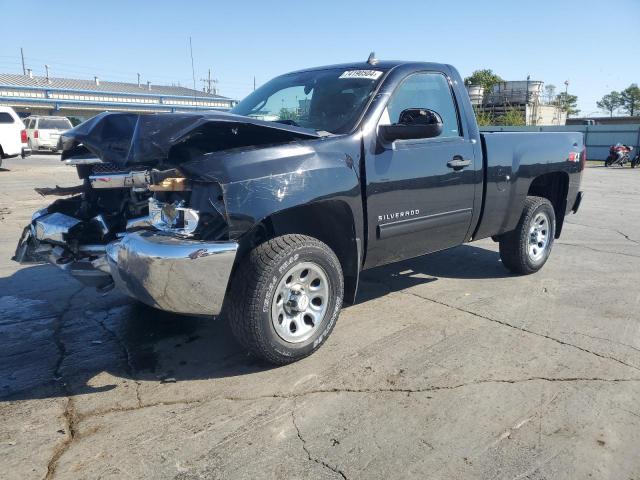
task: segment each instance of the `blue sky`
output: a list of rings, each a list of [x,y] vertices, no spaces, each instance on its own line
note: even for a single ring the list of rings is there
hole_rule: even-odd
[[[320,1],[189,1],[64,1],[0,0],[3,33],[0,45],[0,72],[21,72],[19,47],[24,47],[27,66],[42,75],[45,63],[50,65],[52,76],[91,78],[96,74],[105,80],[136,82],[136,72],[151,83],[193,85],[187,37],[192,36],[197,85],[201,90],[208,68],[212,68],[221,94],[240,99],[252,90],[254,74],[259,84],[280,73],[306,67],[365,59],[373,49],[379,58],[436,61],[454,64],[464,76],[479,68],[490,68],[509,81],[530,78],[561,87],[569,79],[569,92],[578,95],[582,114],[596,113],[595,101],[608,91],[623,89],[633,82],[640,83],[640,0],[578,1],[569,0],[503,1]]]

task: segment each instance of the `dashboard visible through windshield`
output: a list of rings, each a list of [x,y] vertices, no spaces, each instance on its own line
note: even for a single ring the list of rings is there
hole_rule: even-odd
[[[383,74],[383,70],[369,69],[340,69],[336,68],[295,73],[277,77],[262,86],[239,103],[231,112],[237,114],[268,121],[273,121],[311,129],[321,132],[338,133],[346,133],[353,128],[376,88]]]

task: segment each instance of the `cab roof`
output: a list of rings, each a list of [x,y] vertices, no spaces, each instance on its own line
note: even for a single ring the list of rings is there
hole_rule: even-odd
[[[445,64],[426,62],[405,61],[395,60],[378,60],[376,64],[371,64],[365,61],[363,62],[358,62],[338,64],[322,66],[302,69],[287,73],[291,74],[332,69],[354,70],[354,69],[387,71],[400,66],[410,66],[419,69],[433,69],[446,71],[447,67]]]

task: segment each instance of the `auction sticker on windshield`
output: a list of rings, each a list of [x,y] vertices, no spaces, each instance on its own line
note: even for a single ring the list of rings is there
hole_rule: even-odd
[[[369,70],[348,70],[341,74],[339,78],[342,79],[349,79],[358,78],[376,80],[382,75],[383,71]]]

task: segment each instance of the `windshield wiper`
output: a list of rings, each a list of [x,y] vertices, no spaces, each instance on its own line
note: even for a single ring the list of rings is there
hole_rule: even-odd
[[[289,119],[282,119],[278,120],[275,120],[276,123],[280,123],[282,124],[294,126],[304,128],[300,124],[293,120]]]
[[[313,130],[314,131],[321,136],[328,136],[333,135],[331,134],[333,133],[322,130],[318,130],[311,127],[302,126],[297,122],[293,120],[289,119],[283,119],[279,120],[274,120],[274,123],[279,123],[293,126],[309,130]]]

